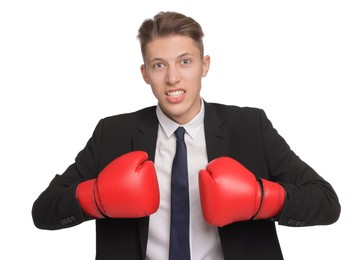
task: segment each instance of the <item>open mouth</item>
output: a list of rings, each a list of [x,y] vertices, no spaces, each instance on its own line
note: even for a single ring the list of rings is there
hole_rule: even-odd
[[[185,91],[181,90],[177,90],[175,91],[169,92],[168,91],[167,96],[174,98],[175,98],[179,97],[185,93]]]

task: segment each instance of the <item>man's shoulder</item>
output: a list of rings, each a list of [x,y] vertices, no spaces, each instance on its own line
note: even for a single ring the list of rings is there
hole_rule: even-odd
[[[155,114],[156,108],[156,106],[149,106],[135,111],[118,114],[109,116],[104,118],[103,120],[108,121],[116,121],[128,119],[129,120],[134,119],[138,119],[146,117],[152,114]]]
[[[237,115],[241,115],[248,116],[246,115],[252,116],[257,115],[261,113],[262,109],[256,107],[244,106],[240,106],[228,104],[214,103],[207,103],[207,106],[209,110],[216,112],[221,115],[231,115],[229,116]]]
[[[113,127],[130,128],[135,127],[141,122],[152,118],[156,118],[156,106],[149,106],[151,107],[146,107],[139,110],[125,113],[108,116],[102,119],[101,120],[102,124],[107,128],[108,127]]]

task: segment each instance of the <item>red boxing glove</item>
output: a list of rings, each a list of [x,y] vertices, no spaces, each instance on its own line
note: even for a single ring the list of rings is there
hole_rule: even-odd
[[[200,196],[203,215],[207,223],[220,227],[238,221],[242,221],[254,219],[264,219],[271,218],[279,214],[283,206],[285,198],[285,190],[280,184],[263,179],[257,180],[253,174],[241,164],[233,159],[228,157],[220,157],[210,162],[207,167],[199,172],[199,182]]]
[[[115,218],[135,218],[147,216],[157,211],[160,199],[158,183],[154,165],[152,161],[148,160],[148,156],[146,152],[142,151],[135,151],[122,155],[111,162],[101,171],[96,179],[92,179],[78,184],[76,192],[76,196],[79,202],[81,207],[85,213],[94,218],[102,218],[106,217]]]

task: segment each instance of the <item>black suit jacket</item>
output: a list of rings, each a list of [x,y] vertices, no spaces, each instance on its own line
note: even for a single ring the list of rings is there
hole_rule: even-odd
[[[282,184],[287,192],[287,197],[281,214],[275,219],[237,222],[218,229],[223,251],[226,260],[233,259],[283,259],[275,227],[275,221],[282,225],[293,226],[306,226],[331,224],[338,219],[340,212],[340,205],[336,194],[330,184],[321,177],[295,154],[273,127],[263,111],[259,109],[205,103],[205,115],[204,122],[208,161],[221,156],[229,156],[239,161],[259,178],[264,178]],[[111,161],[121,155],[134,150],[143,150],[147,152],[150,159],[154,160],[158,127],[158,122],[154,106],[133,113],[118,115],[100,120],[92,136],[85,147],[77,156],[75,162],[61,175],[56,175],[48,187],[34,203],[32,212],[35,225],[39,228],[52,230],[70,227],[91,219],[81,209],[75,196],[76,187],[79,182],[97,177],[98,173]],[[144,259],[147,245],[149,217],[135,219],[108,219],[96,220],[96,259]]]

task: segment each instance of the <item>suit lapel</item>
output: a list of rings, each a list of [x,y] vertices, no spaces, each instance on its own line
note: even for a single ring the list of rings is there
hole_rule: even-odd
[[[204,125],[206,142],[207,150],[208,161],[211,161],[216,158],[222,156],[227,156],[229,152],[229,133],[227,129],[222,129],[223,121],[215,109],[212,105],[205,102],[205,112]]]
[[[136,150],[142,150],[147,152],[150,160],[154,161],[157,137],[158,129],[158,119],[157,119],[155,107],[145,116],[145,117],[143,121],[141,121],[138,127],[138,132],[134,134],[133,139],[133,149]]]
[[[146,151],[150,160],[154,162],[157,136],[158,128],[158,120],[155,111],[155,106],[150,112],[143,121],[141,121],[138,127],[138,132],[134,134],[133,139],[133,150],[139,150]],[[145,259],[146,250],[148,237],[149,223],[149,217],[138,218],[138,227],[141,247],[143,259]]]

